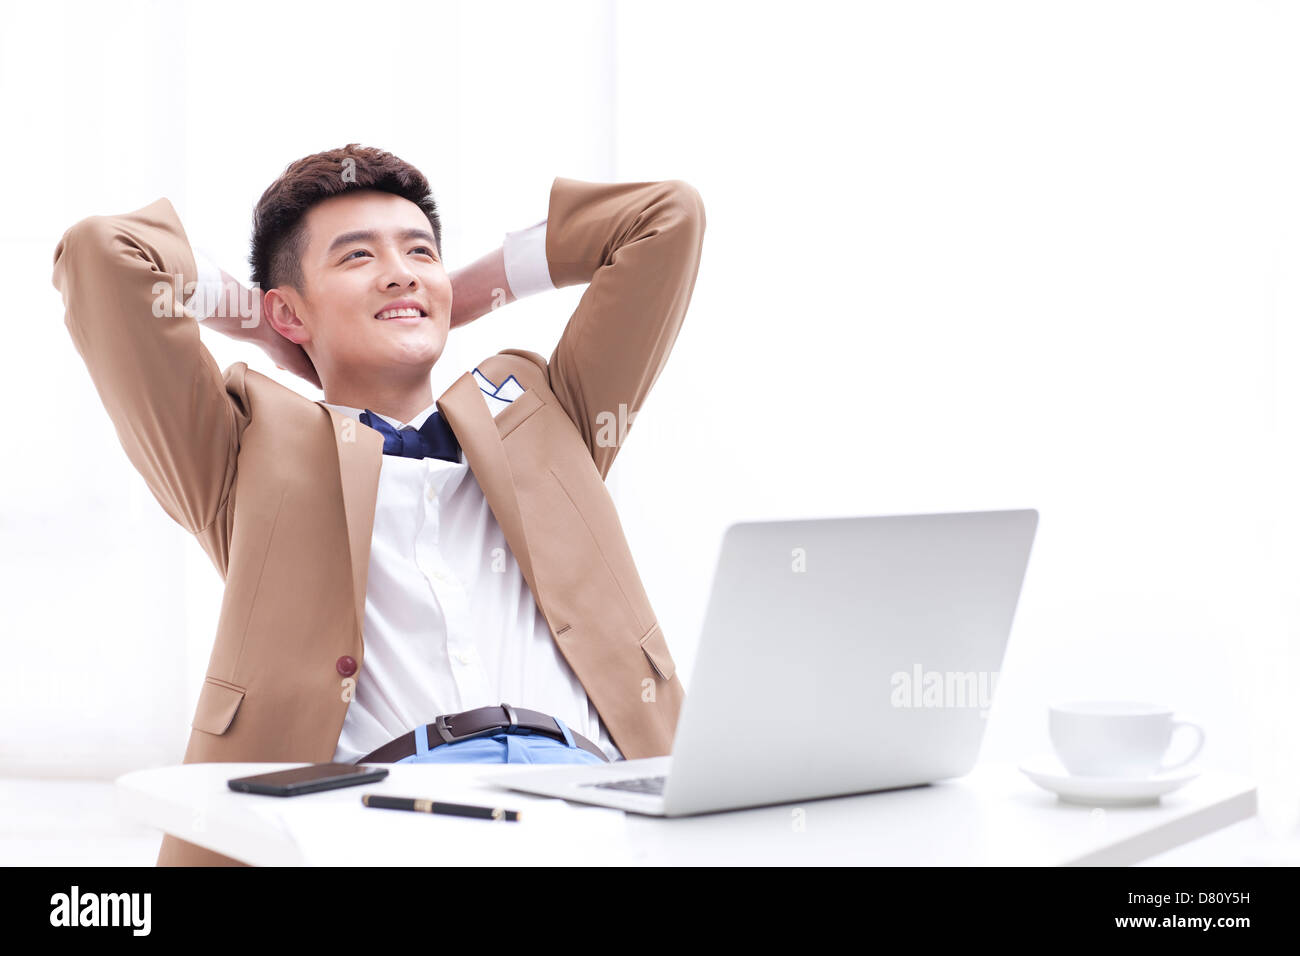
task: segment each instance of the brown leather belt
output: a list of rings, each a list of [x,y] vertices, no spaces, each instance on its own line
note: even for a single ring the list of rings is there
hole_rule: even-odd
[[[564,735],[554,718],[546,714],[502,703],[496,706],[487,706],[455,714],[438,716],[433,723],[425,726],[430,751],[441,745],[475,737],[491,735],[511,727],[527,729],[563,742]],[[414,729],[356,760],[355,764],[376,763],[391,763],[416,754],[415,733]],[[596,744],[569,728],[574,743],[579,747],[598,756],[607,763],[609,759]]]

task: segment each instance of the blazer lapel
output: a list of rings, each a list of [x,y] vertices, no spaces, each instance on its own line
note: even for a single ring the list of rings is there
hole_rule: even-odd
[[[321,404],[331,416],[335,439],[349,544],[354,595],[354,604],[358,633],[363,629],[366,581],[383,446],[383,437],[378,431]]]
[[[466,459],[486,498],[537,601],[541,605],[512,472],[497,425],[480,393],[480,387],[472,372],[466,372],[451,385],[437,401],[437,407],[451,427],[466,455]]]

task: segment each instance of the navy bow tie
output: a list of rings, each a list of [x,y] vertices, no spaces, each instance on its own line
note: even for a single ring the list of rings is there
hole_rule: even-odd
[[[419,459],[434,457],[456,463],[460,463],[460,446],[452,430],[438,411],[434,411],[418,430],[409,425],[397,430],[382,418],[366,409],[360,416],[361,423],[369,426],[382,433],[384,441],[383,454]]]

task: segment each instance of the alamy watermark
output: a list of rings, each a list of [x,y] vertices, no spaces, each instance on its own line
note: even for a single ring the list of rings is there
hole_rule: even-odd
[[[148,936],[151,928],[151,894],[147,892],[123,893],[81,893],[77,885],[72,885],[70,893],[56,893],[51,898],[50,925],[58,927],[131,927],[135,936]]]
[[[991,707],[998,671],[926,671],[920,663],[915,663],[910,671],[897,671],[891,675],[891,706],[905,708],[978,708],[982,717],[987,717]]]

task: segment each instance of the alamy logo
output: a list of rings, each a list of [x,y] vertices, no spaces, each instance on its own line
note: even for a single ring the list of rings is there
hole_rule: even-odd
[[[891,675],[891,706],[907,708],[979,708],[981,717],[986,717],[991,704],[998,672],[923,671],[921,664],[915,663],[911,672],[899,671]]]
[[[71,927],[131,926],[135,936],[149,935],[151,920],[151,893],[106,893],[81,895],[77,885],[72,885],[70,894],[56,893],[51,898],[52,910],[50,916],[51,926]]]
[[[596,434],[596,445],[600,447],[616,447],[621,446],[637,413],[630,412],[626,403],[619,403],[617,414],[611,411],[601,411],[596,415],[595,420],[598,427]]]

